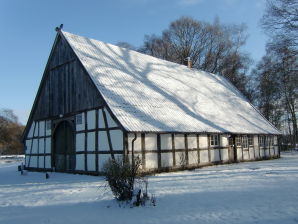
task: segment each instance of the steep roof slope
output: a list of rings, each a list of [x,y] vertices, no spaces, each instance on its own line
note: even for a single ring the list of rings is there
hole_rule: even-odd
[[[220,132],[243,133],[264,133],[279,134],[278,130],[274,127],[240,94],[238,90],[223,77],[202,71],[190,69],[185,66],[163,60],[99,41],[75,35],[67,32],[61,31],[64,36],[85,68],[112,111],[127,131],[164,132]]]

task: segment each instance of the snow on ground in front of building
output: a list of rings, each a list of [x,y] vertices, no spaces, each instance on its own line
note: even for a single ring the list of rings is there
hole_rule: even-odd
[[[129,206],[121,207],[114,201],[111,193],[106,190],[104,178],[92,176],[55,173],[50,174],[50,179],[45,179],[45,173],[30,172],[25,176],[21,176],[16,167],[21,162],[5,162],[6,158],[0,158],[0,223],[6,224],[27,223],[33,224],[80,223],[117,223],[121,224],[160,223],[166,224],[185,223],[189,224],[196,223],[238,223],[284,223],[298,223],[298,152],[283,153],[281,159],[216,166],[189,171],[161,174],[149,177],[149,191],[157,197],[157,206],[151,206],[130,208]]]

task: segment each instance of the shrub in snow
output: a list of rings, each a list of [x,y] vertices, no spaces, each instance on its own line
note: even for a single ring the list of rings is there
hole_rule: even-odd
[[[139,168],[141,164],[141,160],[139,158],[135,159],[131,164],[129,161],[123,161],[123,160],[119,158],[117,159],[110,159],[104,164],[103,171],[105,173],[106,179],[110,187],[113,194],[118,201],[125,201],[132,200],[134,191],[134,186],[135,180],[139,174]]]
[[[117,159],[109,159],[104,165],[103,170],[105,174],[108,184],[116,200],[121,201],[131,202],[131,206],[142,206],[146,205],[146,202],[150,202],[155,207],[156,201],[154,196],[149,197],[148,190],[148,179],[140,175],[139,169],[141,165],[141,161],[138,157],[131,163],[128,161],[124,161],[119,158]]]

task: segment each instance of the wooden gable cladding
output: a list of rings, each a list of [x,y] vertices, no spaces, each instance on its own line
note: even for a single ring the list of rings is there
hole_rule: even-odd
[[[104,104],[103,100],[91,79],[82,66],[80,62],[67,42],[62,38],[59,35],[56,44],[51,55],[44,79],[42,82],[41,91],[37,99],[37,103],[33,113],[33,119],[38,120],[57,116],[61,114],[66,114],[90,109],[98,107]]]

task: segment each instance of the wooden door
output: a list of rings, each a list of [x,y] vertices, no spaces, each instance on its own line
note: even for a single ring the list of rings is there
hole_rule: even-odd
[[[57,171],[63,172],[64,171],[70,171],[75,169],[75,160],[74,139],[74,133],[73,128],[68,121],[63,121],[58,124],[58,125],[55,130],[54,135],[54,146],[53,161],[56,172]]]
[[[229,152],[230,157],[229,160],[231,161],[235,161],[233,162],[237,161],[237,152],[236,141],[236,137],[235,135],[231,135],[228,139],[229,143],[229,148],[230,154]]]

